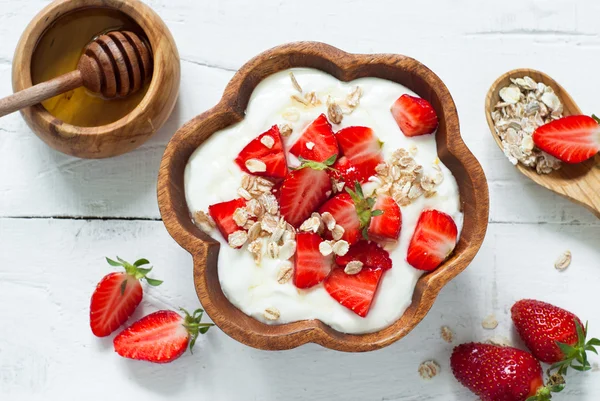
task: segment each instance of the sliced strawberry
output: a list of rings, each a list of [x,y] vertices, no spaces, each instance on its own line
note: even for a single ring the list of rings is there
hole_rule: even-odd
[[[106,275],[98,284],[92,296],[90,306],[90,326],[93,334],[99,337],[108,336],[126,321],[135,310],[142,300],[143,292],[140,280],[145,278],[150,285],[160,285],[162,281],[145,277],[152,268],[145,269],[140,267],[150,262],[142,258],[132,265],[118,258],[119,262],[107,258],[108,263],[114,266],[120,266],[125,268],[126,272],[116,272]]]
[[[229,235],[241,229],[233,219],[233,215],[236,209],[243,208],[246,204],[246,200],[242,198],[238,198],[233,200],[212,205],[208,209],[210,215],[216,223],[217,227],[225,239],[228,240]]]
[[[311,167],[305,167],[292,171],[285,179],[279,191],[280,212],[287,222],[296,227],[298,227],[315,211],[328,199],[328,191],[331,191],[331,182],[323,164],[324,169],[314,169]]]
[[[309,288],[321,282],[330,274],[333,264],[333,255],[323,256],[319,249],[319,245],[323,241],[319,235],[315,233],[297,233],[296,238],[297,246],[296,251],[294,273],[294,283],[297,288]]]
[[[345,307],[351,310],[361,317],[365,317],[369,311],[383,273],[382,269],[363,268],[358,274],[352,275],[346,274],[342,268],[335,268],[324,282],[324,286],[327,292],[337,301]]]
[[[387,241],[394,241],[398,240],[400,234],[402,222],[402,216],[400,208],[391,196],[379,195],[373,207],[374,210],[381,210],[383,214],[372,215],[368,231],[369,238],[375,240],[384,242]]]
[[[371,176],[375,175],[375,167],[384,160],[381,151],[382,143],[374,134],[372,128],[357,126],[352,126],[343,129],[337,132],[336,136],[340,148],[343,154],[356,168],[357,173],[360,183],[365,182]]]
[[[436,129],[438,125],[438,118],[436,113],[432,106],[427,100],[406,94],[404,94],[394,102],[391,108],[391,113],[405,136],[411,137],[433,133]]]
[[[347,241],[350,245],[355,243],[361,238],[361,230],[359,217],[354,202],[348,193],[340,193],[330,199],[319,209],[319,213],[322,214],[328,211],[333,216],[337,224],[344,228],[344,233],[341,239]],[[331,233],[327,231],[328,238],[331,238]]]
[[[281,136],[276,124],[267,131],[251,141],[238,155],[235,161],[242,170],[248,173],[255,175],[276,178],[283,178],[288,174],[288,169]]]
[[[185,351],[188,346],[192,349],[199,334],[203,334],[214,324],[200,323],[203,312],[203,309],[197,309],[192,316],[184,310],[185,318],[170,310],[161,310],[148,315],[136,322],[116,336],[113,341],[115,351],[122,357],[158,363],[168,363],[180,357]]]
[[[392,268],[392,261],[387,251],[374,242],[373,242],[363,240],[351,246],[346,254],[342,256],[336,256],[335,260],[337,265],[344,267],[352,261],[358,261],[362,262],[364,267],[375,268],[379,268],[386,270]]]
[[[342,156],[332,165],[332,169],[327,171],[332,179],[339,183],[343,182],[351,188],[356,181],[361,181],[362,179],[356,167],[350,161],[346,156]]]
[[[408,263],[414,267],[421,270],[430,271],[436,269],[452,252],[455,247],[458,234],[457,226],[450,216],[436,210],[427,210],[422,212],[420,216],[408,249],[407,258]]]
[[[594,118],[582,115],[564,117],[539,127],[535,131],[533,135],[533,141],[537,147],[555,157],[567,163],[579,163],[589,159],[595,155],[600,151],[600,128],[597,121]]]
[[[324,114],[322,114],[310,124],[290,149],[290,153],[300,158],[321,162],[330,159],[333,155],[337,156],[339,152],[338,149],[338,144],[333,132],[331,125]]]

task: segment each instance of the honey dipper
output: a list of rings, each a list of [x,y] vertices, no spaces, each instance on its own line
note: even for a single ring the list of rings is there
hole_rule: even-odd
[[[127,96],[140,90],[151,77],[153,67],[151,50],[143,39],[134,33],[127,31],[113,31],[95,38],[86,48],[78,63],[76,70],[18,92],[0,100],[0,117],[41,102],[55,96],[83,86],[92,92],[97,93],[108,99]]]

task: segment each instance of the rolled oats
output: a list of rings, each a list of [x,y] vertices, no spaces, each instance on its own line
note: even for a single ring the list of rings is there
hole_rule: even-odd
[[[340,241],[335,242],[332,247],[333,253],[334,253],[339,256],[343,256],[346,255],[349,249],[349,244],[347,241],[343,240],[338,240]]]
[[[309,142],[311,141],[307,142],[306,143],[305,145],[308,150],[312,150],[314,148],[315,144],[314,142]]]
[[[254,197],[245,189],[240,187],[237,192],[239,196],[240,196],[246,200],[250,200]]]
[[[300,231],[318,233],[323,223],[319,217],[313,215],[313,216],[304,221],[299,228]]]
[[[289,108],[282,113],[282,118],[283,118],[288,121],[292,122],[296,122],[300,119],[300,114],[298,110],[294,108]],[[291,130],[290,128],[289,134],[291,134]],[[281,134],[284,136],[287,136],[285,135]]]
[[[296,79],[294,74],[290,70],[289,75],[293,86],[298,92],[302,93],[303,92],[302,87],[301,87]]]
[[[246,168],[252,173],[257,172],[266,172],[266,164],[262,161],[258,159],[247,159],[245,163]]]
[[[292,133],[293,131],[292,127],[288,124],[284,124],[279,126],[279,129],[281,136],[285,137],[289,137]]]
[[[336,220],[330,212],[325,212],[321,214],[321,218],[326,227],[329,231],[331,231],[335,228],[336,224]]]
[[[279,258],[285,260],[289,259],[295,254],[296,250],[296,245],[297,247],[296,241],[292,240],[288,240],[283,243],[279,250]]]
[[[269,307],[267,308],[266,308],[263,314],[265,318],[265,319],[273,321],[278,320],[280,317],[280,313],[278,309],[274,307]]]
[[[282,263],[277,276],[277,280],[279,284],[284,284],[288,282],[291,278],[293,274],[293,265],[289,262],[285,261],[287,262]]]
[[[275,242],[268,242],[267,247],[267,254],[270,258],[275,259],[279,257],[279,245]]]
[[[326,256],[330,255],[333,251],[333,249],[331,243],[328,241],[322,241],[319,245],[319,249],[320,253],[324,256]]]
[[[244,227],[248,221],[248,220],[251,216],[249,212],[244,208],[237,208],[234,212],[232,217],[233,217],[234,222],[240,227]]]
[[[253,256],[255,262],[258,266],[261,263],[262,259],[262,255],[263,241],[259,239],[255,239],[250,242],[247,248],[248,250]]]
[[[249,241],[253,241],[257,239],[259,237],[262,230],[260,222],[253,222],[251,227],[248,230],[248,239]]]
[[[193,219],[194,223],[201,229],[206,232],[209,232],[216,227],[216,225],[214,221],[210,215],[202,211],[198,211],[194,214]]]
[[[529,77],[511,79],[512,84],[500,90],[500,96],[502,100],[495,105],[494,110],[490,110],[496,133],[501,140],[503,152],[513,165],[520,163],[525,166],[534,168],[538,174],[547,174],[560,168],[562,162],[537,148],[533,143],[532,136],[536,128],[557,119],[562,117],[563,106],[551,87],[547,86],[542,83],[537,83]]]
[[[264,231],[270,234],[274,232],[277,227],[279,221],[278,217],[274,216],[270,214],[265,214],[260,222],[261,224],[262,231]]]
[[[452,330],[447,326],[442,326],[440,331],[441,333],[441,337],[444,341],[448,343],[452,343],[454,338],[454,334]]]
[[[345,229],[340,225],[336,224],[333,230],[331,230],[331,233],[334,240],[336,240],[336,241],[341,239],[345,232]]]
[[[338,104],[334,102],[331,102],[328,104],[327,111],[328,118],[332,124],[340,124],[342,121],[343,117],[343,113],[341,108]]]
[[[570,266],[571,262],[572,256],[571,252],[567,250],[561,255],[559,257],[556,261],[554,265],[556,269],[560,271],[564,270]]]
[[[346,99],[346,103],[350,109],[354,109],[358,107],[360,103],[360,99],[362,96],[363,92],[361,87],[357,86],[350,92],[350,93]]]
[[[231,247],[235,248],[239,248],[245,244],[247,242],[248,238],[248,234],[243,230],[239,230],[229,234],[228,238],[228,242]]]
[[[349,275],[354,275],[360,273],[363,267],[363,263],[359,261],[352,261],[348,263],[344,269],[344,272]]]
[[[498,321],[497,321],[495,316],[493,315],[488,315],[482,322],[482,326],[484,329],[491,330],[495,329],[498,325]]]
[[[418,369],[419,374],[421,378],[425,380],[429,380],[436,376],[440,371],[440,367],[435,361],[431,360],[421,363]]]
[[[274,138],[273,137],[269,135],[262,136],[260,142],[266,147],[270,149],[272,148],[275,142]]]

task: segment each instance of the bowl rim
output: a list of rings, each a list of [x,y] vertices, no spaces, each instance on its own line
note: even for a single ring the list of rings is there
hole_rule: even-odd
[[[34,52],[41,37],[53,23],[67,14],[78,11],[93,8],[113,9],[126,15],[139,25],[150,43],[153,53],[153,66],[159,65],[159,60],[168,56],[158,44],[162,39],[162,34],[169,31],[165,24],[152,9],[144,3],[138,0],[87,0],[83,1],[61,0],[55,0],[42,9],[32,20],[25,29],[16,47],[13,60],[13,91],[15,92],[32,86],[31,65]],[[129,113],[117,120],[105,125],[86,127],[69,124],[57,118],[39,104],[21,110],[21,112],[38,125],[44,124],[56,130],[66,137],[85,136],[96,136],[109,135],[119,131],[132,124],[140,117],[151,112],[153,103],[160,97],[160,83],[167,78],[163,69],[154,68],[151,81],[145,95],[136,107]],[[156,26],[158,20],[162,26]]]
[[[351,54],[321,42],[296,42],[275,47],[260,54],[248,61],[233,77],[226,87],[222,98],[215,107],[195,117],[178,130],[167,145],[160,167],[157,188],[160,213],[167,230],[177,243],[192,255],[194,262],[194,280],[198,296],[209,317],[229,336],[244,344],[263,350],[281,350],[294,348],[310,342],[340,351],[359,352],[380,349],[407,335],[426,315],[442,287],[466,268],[480,248],[487,230],[489,206],[487,182],[481,166],[466,146],[460,135],[457,111],[449,91],[437,75],[419,62],[409,57],[393,54]],[[459,187],[465,220],[474,223],[469,229],[471,237],[468,244],[462,234],[454,253],[439,269],[421,276],[417,282],[414,293],[420,293],[419,302],[415,305],[415,294],[411,305],[400,319],[382,330],[365,334],[343,334],[315,319],[277,325],[267,325],[244,314],[227,300],[224,308],[215,305],[222,292],[217,274],[217,285],[211,282],[209,266],[217,270],[219,243],[195,227],[191,221],[184,192],[176,183],[183,179],[183,174],[176,176],[174,166],[185,168],[191,153],[180,148],[187,137],[199,132],[200,143],[215,132],[241,120],[253,90],[260,81],[273,73],[293,67],[310,67],[320,69],[343,81],[348,81],[363,76],[375,76],[374,74],[360,75],[374,67],[411,74],[428,84],[430,93],[441,98],[441,110],[440,129],[445,129],[444,152],[440,153],[440,135],[436,137],[439,157],[448,165],[464,170],[465,180]],[[308,57],[315,57],[327,65],[327,71],[311,64]],[[464,190],[472,194],[473,204],[464,203]],[[265,67],[275,60],[288,60],[275,68]],[[217,128],[213,122],[221,118],[229,122]],[[183,207],[187,212],[187,216],[178,215],[177,209]],[[406,316],[410,309],[413,313],[409,320]],[[448,166],[455,175],[453,168]]]

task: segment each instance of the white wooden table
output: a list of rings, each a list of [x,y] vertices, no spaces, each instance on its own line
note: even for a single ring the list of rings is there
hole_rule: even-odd
[[[544,70],[566,87],[586,113],[598,112],[600,46],[599,1],[544,0],[454,1],[346,0],[343,5],[325,1],[151,0],[150,5],[164,18],[178,44],[182,62],[181,98],[166,126],[142,147],[127,155],[108,160],[80,160],[55,152],[42,143],[16,114],[0,120],[0,400],[124,400],[131,396],[146,400],[448,400],[475,400],[474,396],[453,380],[448,361],[452,346],[441,341],[438,330],[445,323],[457,333],[455,343],[506,336],[518,345],[510,323],[509,308],[519,298],[532,297],[556,303],[591,321],[591,333],[600,337],[600,314],[598,310],[600,275],[600,221],[587,211],[525,180],[507,161],[494,144],[484,119],[484,96],[493,79],[516,66]],[[158,308],[197,307],[198,302],[192,283],[191,257],[170,238],[160,220],[155,193],[157,171],[163,150],[172,134],[187,120],[215,104],[235,70],[255,54],[275,45],[296,40],[321,40],[351,52],[389,52],[409,55],[425,63],[445,81],[457,103],[464,139],[484,167],[489,183],[491,202],[490,222],[486,242],[470,267],[443,290],[427,318],[405,339],[380,351],[363,354],[345,354],[310,345],[286,352],[263,352],[240,345],[215,328],[197,342],[196,351],[165,367],[121,359],[113,352],[111,338],[99,340],[88,329],[89,298],[96,282],[110,270],[103,256],[146,257],[155,265],[155,276],[166,281],[162,286],[148,290],[137,318]],[[23,28],[48,0],[0,0],[0,95],[11,93],[10,75],[13,52]],[[556,400],[597,401],[600,390],[599,358],[594,357],[595,371],[572,376],[567,390]],[[442,373],[427,383],[419,378],[416,367],[425,359],[435,359],[442,367]],[[553,268],[555,258],[570,248],[574,263],[562,274]],[[482,329],[481,320],[494,313],[500,323],[494,332]]]

